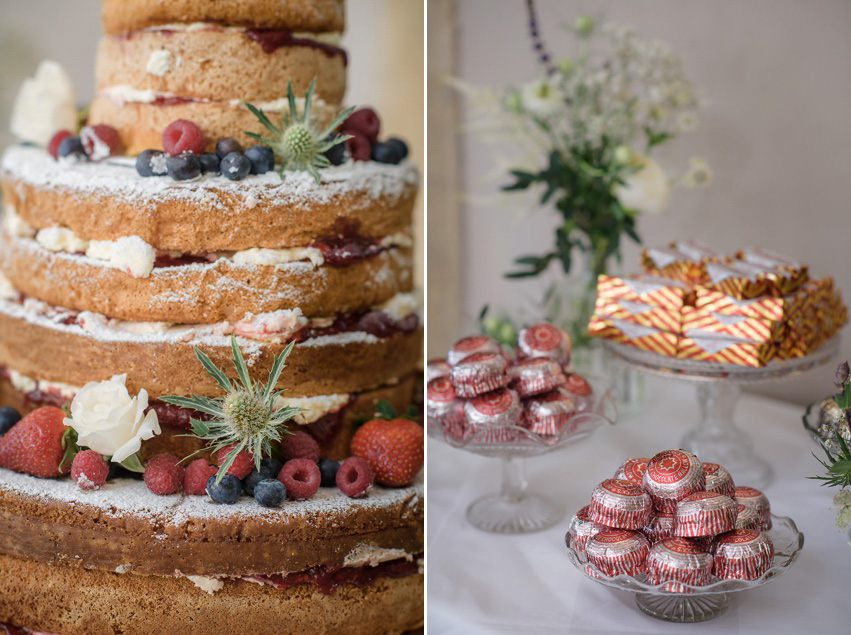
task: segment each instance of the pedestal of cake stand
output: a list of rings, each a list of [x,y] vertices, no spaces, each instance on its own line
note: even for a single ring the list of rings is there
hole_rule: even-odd
[[[554,525],[561,519],[562,514],[553,502],[541,496],[529,493],[526,473],[525,458],[516,458],[502,457],[501,461],[502,473],[502,483],[500,492],[478,498],[469,505],[466,512],[466,518],[472,525],[482,530],[497,533],[526,533],[545,529]]]
[[[719,463],[729,471],[736,483],[762,489],[770,484],[774,478],[772,466],[755,452],[753,438],[734,424],[734,411],[743,384],[760,382],[790,377],[825,363],[835,356],[839,348],[839,337],[836,336],[805,357],[771,362],[763,367],[750,367],[670,357],[605,340],[604,346],[616,361],[646,372],[670,378],[696,383],[700,418],[699,425],[683,437],[681,447],[698,455],[701,461]]]

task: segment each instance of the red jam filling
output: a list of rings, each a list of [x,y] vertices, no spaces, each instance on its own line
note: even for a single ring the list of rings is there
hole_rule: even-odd
[[[324,594],[332,594],[339,586],[346,585],[361,587],[370,585],[379,577],[386,577],[399,578],[418,572],[419,566],[416,561],[409,561],[404,558],[380,563],[376,566],[346,567],[334,570],[323,567],[315,567],[304,572],[292,573],[286,575],[260,576],[247,576],[246,580],[270,585],[277,589],[284,589],[303,584],[313,584]]]
[[[327,57],[341,56],[345,65],[347,65],[347,53],[341,48],[306,38],[294,36],[292,32],[287,29],[247,29],[245,33],[247,37],[258,43],[263,51],[268,54],[274,53],[279,48],[297,46],[313,48],[323,52]]]

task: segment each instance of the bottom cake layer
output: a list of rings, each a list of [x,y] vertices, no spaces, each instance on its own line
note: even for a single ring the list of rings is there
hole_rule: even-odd
[[[423,624],[424,578],[420,572],[398,577],[381,576],[366,586],[343,584],[329,595],[309,583],[282,589],[243,580],[227,580],[221,589],[212,594],[205,593],[187,578],[112,573],[60,566],[0,555],[0,621],[61,635],[149,635],[159,633],[243,633],[276,635],[291,632],[365,634],[400,633]]]

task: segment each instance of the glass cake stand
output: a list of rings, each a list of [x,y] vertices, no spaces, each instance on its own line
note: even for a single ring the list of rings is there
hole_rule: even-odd
[[[839,336],[835,336],[807,355],[796,359],[772,361],[762,367],[751,367],[678,358],[643,350],[627,345],[607,340],[603,342],[606,350],[616,361],[648,373],[696,383],[701,423],[682,438],[681,447],[698,455],[702,461],[719,463],[729,471],[736,483],[762,489],[773,481],[773,470],[768,462],[754,453],[752,438],[735,425],[733,415],[742,384],[761,382],[790,377],[824,364],[837,354],[839,349]]]
[[[516,439],[509,443],[495,443],[486,441],[483,437],[483,432],[461,440],[448,436],[439,425],[427,424],[427,430],[430,437],[455,447],[483,456],[500,458],[502,466],[502,483],[500,492],[478,498],[469,505],[466,512],[466,518],[472,525],[484,531],[513,534],[533,532],[551,527],[562,519],[563,513],[558,506],[546,498],[528,491],[525,462],[526,458],[554,451],[585,439],[603,423],[614,424],[617,416],[612,390],[601,380],[586,376],[592,387],[593,403],[589,410],[572,417],[559,436],[541,436],[519,426],[506,427],[515,433]]]
[[[666,584],[652,585],[647,583],[643,574],[636,576],[620,575],[607,577],[594,564],[589,564],[585,553],[576,551],[572,545],[569,533],[564,537],[570,561],[590,579],[616,589],[636,593],[636,604],[641,611],[657,619],[673,622],[686,623],[710,620],[724,613],[730,605],[730,594],[758,587],[781,576],[796,560],[804,544],[804,537],[791,518],[772,515],[772,528],[766,532],[774,543],[775,555],[773,565],[757,580],[723,580],[713,577],[710,585],[696,586],[678,583],[677,591],[666,589]]]

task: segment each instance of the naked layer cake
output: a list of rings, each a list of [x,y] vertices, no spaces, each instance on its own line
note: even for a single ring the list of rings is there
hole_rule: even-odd
[[[79,130],[61,67],[47,62],[18,97],[12,127],[24,143],[5,150],[0,168],[3,197],[0,265],[0,623],[61,635],[116,633],[302,632],[393,633],[419,627],[423,618],[423,539],[422,428],[392,413],[408,410],[417,391],[422,333],[412,274],[412,212],[420,178],[401,140],[380,138],[376,112],[343,108],[347,55],[339,45],[344,23],[343,0],[102,1],[103,35],[96,60],[97,93]],[[405,431],[407,447],[390,446],[384,425]],[[32,99],[55,100],[32,109]]]

